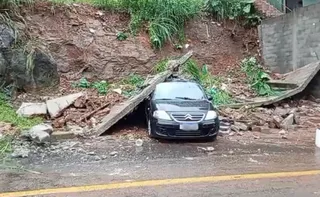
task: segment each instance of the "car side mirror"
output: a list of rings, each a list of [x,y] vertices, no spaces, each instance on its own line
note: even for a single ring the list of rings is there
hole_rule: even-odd
[[[208,100],[211,101],[213,100],[213,97],[212,96],[208,96]]]

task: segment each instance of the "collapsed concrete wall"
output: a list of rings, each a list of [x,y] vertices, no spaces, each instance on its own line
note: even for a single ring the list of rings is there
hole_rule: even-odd
[[[313,5],[297,9],[290,13],[266,20],[263,21],[259,28],[259,35],[262,48],[263,58],[266,66],[268,66],[273,72],[286,73],[295,70],[308,64],[319,60],[320,56],[320,4],[315,4]]]

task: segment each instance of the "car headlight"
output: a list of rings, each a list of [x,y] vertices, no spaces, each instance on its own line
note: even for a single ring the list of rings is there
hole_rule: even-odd
[[[171,120],[171,118],[168,114],[167,112],[160,110],[156,110],[155,112],[154,110],[153,116],[154,118],[164,120]]]
[[[208,111],[207,116],[206,114],[205,120],[211,120],[216,119],[218,115],[217,114],[215,111]]]

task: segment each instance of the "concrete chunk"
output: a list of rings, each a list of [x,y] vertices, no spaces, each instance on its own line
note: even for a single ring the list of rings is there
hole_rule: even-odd
[[[28,117],[37,116],[46,115],[47,113],[47,105],[44,103],[22,103],[22,104],[18,110],[16,112],[19,116]]]
[[[40,124],[33,127],[27,131],[23,131],[21,134],[22,137],[24,137],[28,138],[37,143],[42,143],[49,142],[50,140],[51,135],[53,131],[53,129],[51,125],[45,124]]]
[[[294,116],[295,115],[291,114],[283,120],[281,124],[281,128],[284,129],[288,130],[290,127],[290,126],[294,124]]]
[[[48,100],[46,103],[48,111],[51,117],[51,118],[55,118],[61,115],[62,112],[76,101],[79,97],[84,96],[84,93],[80,92],[80,93],[73,94],[62,97],[56,98],[57,99]]]

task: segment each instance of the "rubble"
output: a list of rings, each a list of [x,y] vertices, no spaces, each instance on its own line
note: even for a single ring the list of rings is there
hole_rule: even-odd
[[[35,142],[38,143],[43,144],[41,143],[49,142],[52,134],[53,130],[52,126],[47,124],[40,124],[33,127],[27,131],[23,131],[20,136],[30,139]]]
[[[243,131],[247,131],[248,130],[248,126],[246,124],[239,122],[235,122],[235,125],[234,126],[238,128],[239,128],[239,130]]]
[[[11,157],[16,158],[27,158],[29,156],[30,150],[26,148],[21,147],[16,149],[12,152],[14,153],[11,153]]]
[[[273,116],[273,123],[275,124],[276,128],[281,128],[281,124],[283,120],[283,118],[279,116]]]
[[[23,117],[41,116],[45,116],[47,113],[47,107],[45,103],[22,103],[22,104],[18,110],[15,112],[19,115]]]
[[[281,128],[288,130],[290,127],[290,126],[294,124],[294,114],[291,114],[285,118],[281,123]]]
[[[73,94],[62,97],[57,98],[46,101],[47,108],[51,118],[56,118],[67,108],[71,105],[80,97],[84,96],[84,93],[80,92],[80,93]]]

